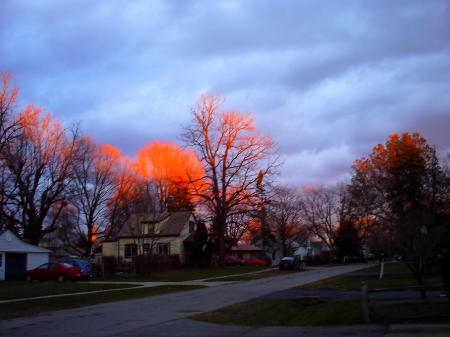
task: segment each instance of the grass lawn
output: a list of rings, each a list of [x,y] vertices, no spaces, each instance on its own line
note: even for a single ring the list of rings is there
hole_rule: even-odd
[[[127,289],[108,292],[62,297],[58,297],[36,300],[27,300],[18,302],[6,303],[0,304],[0,319],[5,319],[22,316],[57,310],[73,308],[97,304],[138,298],[158,295],[189,290],[203,288],[202,286],[174,285],[168,285],[164,286],[144,288]]]
[[[442,299],[422,300],[412,299],[403,303],[393,303],[377,301],[378,305],[376,305],[373,313],[372,318],[375,322],[387,324],[391,324],[402,323],[406,324],[429,323],[450,323],[450,299],[440,298]]]
[[[411,274],[410,270],[409,269],[405,263],[388,262],[390,263],[384,263],[384,272],[387,273],[404,273]],[[380,272],[380,264],[364,269],[355,271],[353,273],[373,272],[378,273]]]
[[[258,326],[324,326],[364,324],[361,301],[328,301],[322,300],[318,297],[302,297],[290,299],[258,299],[229,306],[211,312],[193,316],[194,319],[220,324]],[[432,323],[450,323],[450,300],[443,298],[436,298],[421,300],[416,297],[409,299],[394,300],[386,299],[372,300],[374,309],[370,316],[373,324]],[[362,276],[356,273],[374,272],[374,268],[356,271],[353,275],[338,276],[301,286],[300,289],[311,289],[360,290],[362,281],[366,282],[371,290],[378,289],[401,290],[416,286],[415,281],[404,265],[397,264],[386,266],[386,271],[397,274],[385,274],[383,279],[379,280],[377,275]],[[428,286],[438,284],[442,282],[440,275],[433,275],[425,280]]]
[[[379,279],[378,274],[370,275],[357,275],[360,273],[371,272],[375,272],[379,271],[379,266],[376,266],[354,272],[346,275],[329,278],[301,286],[298,288],[311,290],[322,289],[351,290],[361,290],[361,282],[365,282],[368,286],[369,290],[385,289],[398,290],[404,290],[411,288],[417,287],[417,282],[404,264],[394,263],[385,265],[385,271],[386,273],[382,279]],[[433,274],[424,279],[427,289],[440,288],[440,284],[442,284],[442,277],[438,274]],[[390,275],[389,272],[396,273]]]
[[[60,283],[52,281],[44,282],[28,282],[20,281],[14,282],[2,281],[0,284],[0,300],[4,300],[35,297],[51,295],[73,293],[89,291],[103,290],[134,287],[136,285],[122,284],[101,284],[79,283],[66,282]]]
[[[196,268],[183,268],[178,270],[174,270],[158,272],[154,272],[147,276],[132,275],[108,276],[94,279],[97,281],[117,281],[158,282],[172,282],[196,280],[230,275],[247,273],[270,268],[270,267],[229,266],[230,267],[220,267],[214,268],[210,267]]]
[[[275,276],[285,275],[288,274],[293,273],[292,271],[288,271],[276,269],[272,269],[274,270],[269,270],[264,272],[252,274],[246,274],[234,276],[225,277],[210,279],[204,280],[207,281],[246,281],[264,278]]]
[[[360,301],[346,301],[320,302],[316,300],[306,299],[302,300],[298,299],[260,299],[236,304],[211,312],[193,316],[190,318],[213,323],[231,325],[258,326],[328,326],[365,324]],[[450,301],[445,299],[438,302],[433,303],[428,300],[420,301],[415,301],[411,303],[379,304],[372,315],[372,324],[428,323],[448,323],[450,315]]]
[[[301,326],[305,325],[310,326],[341,325],[363,324],[363,317],[361,313],[361,305],[359,301],[336,302],[320,303],[302,303],[301,301],[293,299],[263,299],[257,300],[249,301],[233,305],[210,312],[190,317],[195,319],[219,324],[253,326]]]

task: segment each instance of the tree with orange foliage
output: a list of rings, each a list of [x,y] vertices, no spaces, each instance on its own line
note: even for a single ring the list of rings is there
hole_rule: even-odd
[[[192,211],[194,208],[192,202],[193,195],[192,190],[201,190],[202,181],[201,179],[204,175],[204,170],[202,165],[193,151],[184,150],[178,145],[173,144],[169,142],[152,142],[143,148],[138,152],[136,166],[138,174],[148,182],[155,185],[159,204],[159,211],[172,210],[188,210]]]
[[[217,240],[220,266],[224,264],[226,246],[225,241],[229,221],[235,213],[254,210],[254,203],[258,198],[256,186],[260,172],[266,176],[273,172],[276,162],[273,150],[274,143],[269,137],[261,135],[255,130],[253,118],[248,114],[242,114],[236,111],[225,111],[223,107],[225,100],[219,96],[209,95],[203,95],[192,110],[193,120],[184,135],[185,142],[195,149],[205,168],[205,176],[203,182],[202,189],[195,191],[195,195],[202,199],[210,214],[214,233]]]
[[[356,161],[353,167],[354,172],[349,189],[352,195],[354,209],[359,216],[372,216],[381,220],[387,225],[395,243],[401,251],[420,287],[421,297],[426,297],[423,281],[426,271],[444,246],[448,249],[448,242],[443,243],[441,239],[448,235],[449,199],[450,192],[449,178],[441,168],[435,151],[419,133],[410,134],[405,133],[401,135],[395,134],[391,135],[386,143],[377,145],[369,156]]]
[[[20,132],[13,140],[5,145],[1,152],[2,158],[2,170],[1,193],[3,197],[2,214],[7,220],[18,225],[23,238],[33,244],[38,244],[44,234],[55,230],[57,219],[67,204],[67,200],[71,194],[70,188],[73,177],[73,167],[76,150],[76,132],[69,134],[57,120],[33,106],[28,106],[19,116]]]

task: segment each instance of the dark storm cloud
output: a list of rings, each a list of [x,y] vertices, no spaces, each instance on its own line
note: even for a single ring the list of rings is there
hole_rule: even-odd
[[[228,108],[254,112],[258,129],[271,135],[278,142],[284,161],[281,180],[293,184],[331,182],[347,178],[350,166],[354,159],[364,156],[377,144],[385,141],[390,133],[419,131],[433,144],[441,148],[449,147],[450,105],[449,88],[450,34],[449,30],[450,6],[447,1],[259,1],[55,1],[18,1],[0,1],[0,68],[13,71],[23,102],[32,102],[53,112],[67,123],[79,121],[84,132],[121,148],[129,155],[151,140],[178,140],[181,126],[190,122],[189,109],[202,92],[209,91],[228,96]]]

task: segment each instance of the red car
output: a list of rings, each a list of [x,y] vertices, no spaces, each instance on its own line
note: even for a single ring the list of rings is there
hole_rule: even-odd
[[[244,259],[242,262],[243,265],[248,266],[266,266],[268,265],[267,261],[260,259],[259,259],[255,257],[249,257],[251,258]]]
[[[239,257],[229,255],[225,257],[225,264],[228,266],[238,266],[242,264],[242,259],[238,258]]]
[[[74,281],[82,278],[82,272],[80,267],[75,267],[67,263],[61,262],[50,262],[41,265],[31,270],[27,270],[25,273],[25,277],[26,281],[30,281],[37,280],[42,281],[51,280],[55,280],[59,282],[63,282],[66,280],[70,280]]]

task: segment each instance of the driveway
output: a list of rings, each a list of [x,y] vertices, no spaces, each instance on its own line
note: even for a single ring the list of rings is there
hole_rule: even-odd
[[[309,271],[248,281],[189,291],[139,299],[109,303],[80,308],[65,310],[33,316],[18,318],[0,322],[0,336],[40,337],[65,336],[95,337],[132,336],[190,336],[189,331],[196,332],[196,336],[202,336],[200,330],[208,332],[205,336],[233,336],[246,335],[256,329],[244,327],[226,327],[201,323],[183,319],[191,315],[217,309],[221,307],[240,302],[304,284],[366,267],[365,265],[352,265],[331,267],[313,268]],[[282,328],[288,333],[292,334],[292,328]],[[330,332],[328,328],[324,333]]]

